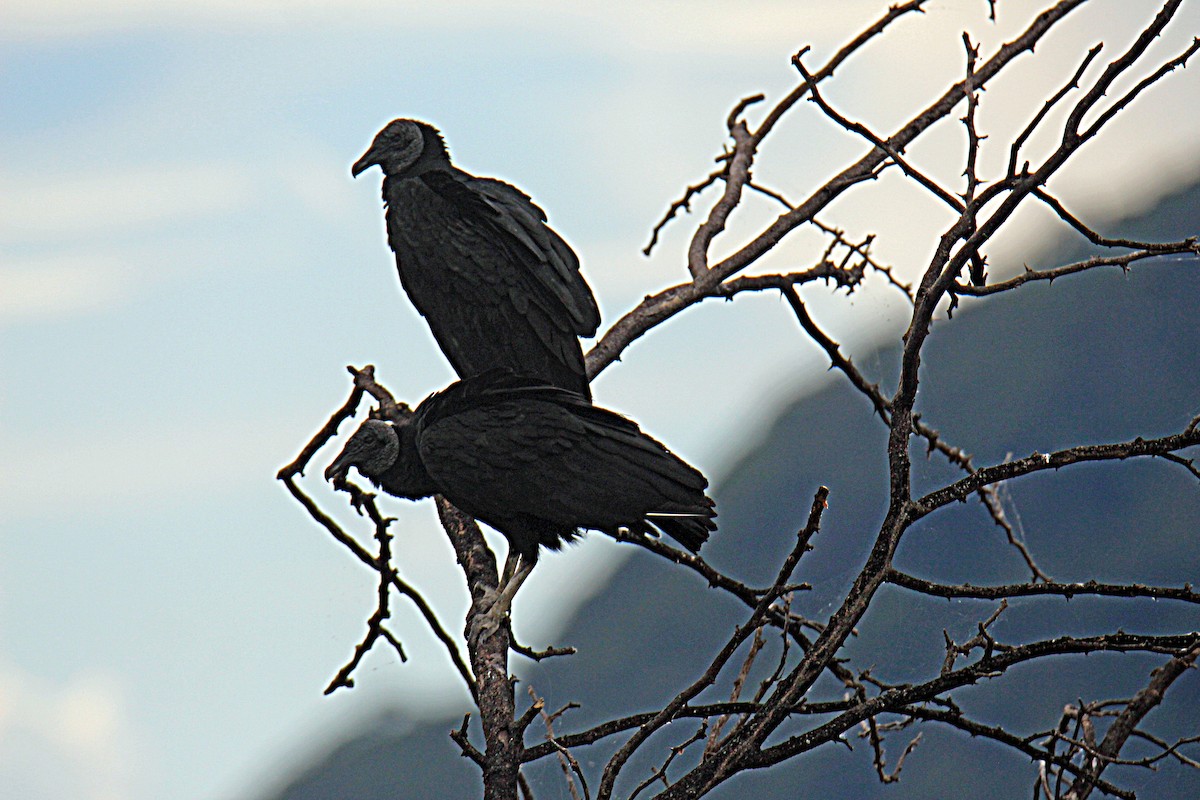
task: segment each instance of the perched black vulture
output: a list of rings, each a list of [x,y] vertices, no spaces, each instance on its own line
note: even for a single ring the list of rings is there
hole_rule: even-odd
[[[453,166],[439,132],[427,123],[399,118],[380,130],[367,152],[351,167],[354,177],[375,164],[382,168],[387,234],[404,290],[431,327],[433,335],[460,378],[468,378],[496,367],[506,367],[591,398],[578,336],[594,336],[600,319],[592,292],[580,274],[577,255],[546,223],[546,213],[521,191],[499,180],[476,177]]]
[[[596,407],[576,393],[501,369],[457,382],[423,401],[408,420],[398,423],[369,419],[357,430],[325,473],[328,480],[343,475],[352,467],[390,494],[416,500],[439,492],[455,506],[501,532],[527,567],[536,562],[539,545],[555,550],[587,529],[616,533],[619,528],[652,535],[661,530],[695,553],[716,528],[714,502],[705,494],[706,478],[638,428],[637,424],[611,411]]]

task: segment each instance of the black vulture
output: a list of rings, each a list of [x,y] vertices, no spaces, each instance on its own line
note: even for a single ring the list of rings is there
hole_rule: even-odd
[[[440,133],[426,122],[397,118],[380,131],[365,154],[351,167],[354,177],[375,164],[384,171],[383,192],[388,242],[395,255],[401,284],[460,378],[467,378],[501,366],[591,398],[578,336],[594,336],[600,320],[595,298],[580,273],[577,255],[546,222],[546,213],[519,189],[496,179],[476,177],[453,166]]]
[[[325,473],[327,480],[343,476],[352,467],[390,494],[415,500],[439,493],[457,507],[503,534],[525,567],[532,567],[541,545],[553,551],[588,528],[614,534],[620,529],[651,536],[664,531],[689,551],[696,552],[716,528],[714,503],[705,493],[707,479],[622,415],[595,406],[577,393],[499,368],[457,382],[425,399],[404,422],[369,419],[355,432]]]

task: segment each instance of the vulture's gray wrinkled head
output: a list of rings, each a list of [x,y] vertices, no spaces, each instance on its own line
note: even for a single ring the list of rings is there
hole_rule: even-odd
[[[364,422],[348,441],[341,452],[324,473],[327,480],[344,477],[352,466],[357,468],[360,473],[370,479],[377,479],[394,465],[399,455],[400,446],[399,435],[392,424],[384,421],[371,419]]]
[[[432,160],[449,161],[440,133],[427,123],[409,119],[396,119],[386,125],[376,136],[367,152],[352,166],[352,175],[356,177],[365,170],[374,165],[380,166],[386,175],[397,175],[405,173],[421,160]]]

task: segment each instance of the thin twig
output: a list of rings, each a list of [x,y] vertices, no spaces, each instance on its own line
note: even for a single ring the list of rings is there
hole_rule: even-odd
[[[1032,270],[1027,266],[1023,272],[1005,281],[978,287],[955,283],[952,291],[957,294],[980,297],[1012,290],[1030,281],[1047,281],[1052,283],[1055,279],[1101,267],[1115,266],[1127,273],[1130,264],[1146,259],[1159,257],[1166,254],[1193,254],[1200,255],[1200,243],[1194,238],[1166,245],[1171,248],[1165,252],[1144,250],[1113,256],[1097,256],[1046,270]]]
[[[828,117],[846,130],[859,135],[881,151],[907,175],[956,212],[961,213],[965,210],[961,201],[911,165],[901,156],[902,148],[875,134],[862,124],[850,120],[839,113],[828,104],[817,89],[815,80],[803,65],[800,54],[792,59],[793,65],[799,72],[809,87],[810,99],[815,102]],[[969,81],[965,85],[970,86],[974,83]]]
[[[590,793],[586,779],[578,762],[568,749],[559,742],[555,735],[553,725],[555,718],[560,715],[565,708],[554,715],[550,715],[545,712],[543,699],[539,698],[531,686],[527,690],[532,702],[530,708],[526,713],[531,718],[534,712],[541,715],[546,729],[546,741],[555,748],[568,790],[573,800],[590,800]],[[583,798],[580,797],[576,779],[583,790]]]
[[[893,569],[887,572],[888,582],[926,595],[951,599],[999,599],[1029,596],[1055,596],[1068,599],[1078,596],[1098,596],[1136,598],[1150,598],[1158,600],[1176,600],[1200,605],[1200,594],[1193,590],[1190,583],[1180,587],[1147,586],[1139,583],[1127,584],[1106,584],[1093,581],[1070,583],[1029,583],[988,586],[937,584]]]

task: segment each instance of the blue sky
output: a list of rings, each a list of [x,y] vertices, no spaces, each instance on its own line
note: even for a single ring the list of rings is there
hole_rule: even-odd
[[[349,390],[343,365],[375,363],[385,383],[413,402],[451,381],[451,373],[399,289],[384,238],[377,172],[351,181],[348,168],[383,123],[396,116],[422,117],[441,127],[461,167],[512,181],[530,193],[579,252],[607,325],[647,293],[679,281],[692,217],[677,222],[652,260],[639,255],[651,226],[684,186],[706,173],[722,144],[723,119],[739,97],[761,91],[774,99],[795,84],[789,55],[811,43],[817,64],[886,4],[823,2],[550,4],[329,2],[96,0],[89,2],[11,0],[0,11],[0,482],[0,783],[30,800],[71,796],[88,800],[237,797],[288,768],[293,749],[347,727],[363,710],[394,702],[413,718],[458,712],[458,692],[435,645],[410,621],[400,626],[412,658],[403,666],[387,655],[368,659],[356,689],[327,699],[319,694],[359,637],[374,602],[371,578],[308,520],[273,478]],[[700,307],[639,342],[597,381],[596,401],[626,413],[714,478],[789,394],[827,378],[820,355],[800,340],[784,304],[766,295]],[[1097,219],[1131,211],[1198,172],[1199,93],[1193,67],[1153,91],[1054,187],[1076,209]],[[984,3],[937,3],[847,66],[825,92],[839,107],[886,131],[960,75],[963,27],[994,47],[1046,3],[1000,2],[1000,26],[981,24]],[[1153,4],[1098,0],[984,96],[985,120],[996,141],[1021,124],[1095,40],[1119,47]],[[889,178],[830,210],[830,221],[879,236],[879,253],[914,276],[946,218],[938,207]],[[764,150],[757,176],[796,197],[863,151],[803,104]],[[620,549],[595,538],[539,567],[516,611],[526,640],[548,641],[570,606],[536,610],[549,588],[574,584],[578,603],[620,560]],[[466,600],[428,504],[396,504],[402,563],[456,627]],[[898,335],[904,307],[878,282],[848,301],[816,286],[805,291],[822,323],[857,347]],[[912,157],[951,184],[958,178],[961,131],[948,124]],[[1049,226],[1033,212],[993,253],[994,270],[1019,266],[1023,250]],[[820,242],[798,235],[763,264],[763,271],[812,263]],[[723,252],[776,212],[756,197],[716,249]],[[1175,53],[1200,26],[1191,2],[1157,52]],[[340,503],[313,479],[308,486],[330,504]]]

